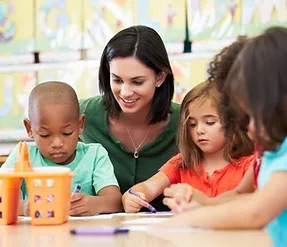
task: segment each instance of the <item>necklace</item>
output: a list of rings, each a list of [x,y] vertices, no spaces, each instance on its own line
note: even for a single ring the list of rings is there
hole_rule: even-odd
[[[133,155],[136,160],[139,156],[139,150],[149,134],[152,128],[152,127],[151,125],[147,132],[140,144],[136,147],[135,143],[134,142],[131,134],[129,130],[125,124],[125,126],[126,130],[133,145],[134,149],[134,153]]]

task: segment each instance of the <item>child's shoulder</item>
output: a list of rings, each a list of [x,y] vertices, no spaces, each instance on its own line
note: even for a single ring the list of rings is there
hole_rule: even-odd
[[[93,152],[107,152],[105,148],[99,143],[87,143],[89,144],[82,142],[78,142],[76,147],[77,151],[84,152],[82,153]]]
[[[253,152],[253,154],[245,156],[243,156],[239,158],[236,160],[236,164],[240,166],[245,166],[247,167],[251,165],[251,163],[252,165],[255,159],[255,155]]]
[[[169,166],[175,168],[181,168],[182,166],[183,161],[182,156],[182,155],[183,154],[179,153],[169,159],[166,163],[166,166]]]

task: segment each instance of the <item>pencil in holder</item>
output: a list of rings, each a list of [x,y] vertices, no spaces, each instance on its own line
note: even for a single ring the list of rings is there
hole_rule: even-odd
[[[67,221],[69,216],[70,202],[71,185],[72,179],[72,174],[69,168],[59,167],[43,167],[39,168],[34,168],[32,173],[27,174],[25,178],[28,191],[28,197],[30,210],[31,220],[32,225],[52,225],[61,224]]]
[[[19,201],[20,195],[20,190],[22,178],[16,176],[18,175],[14,173],[14,168],[8,169],[10,168],[1,168],[0,171],[0,225],[7,225],[12,224],[17,222],[18,214]]]

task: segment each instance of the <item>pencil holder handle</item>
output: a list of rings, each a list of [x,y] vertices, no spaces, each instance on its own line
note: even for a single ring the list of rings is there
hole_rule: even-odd
[[[29,159],[28,148],[28,146],[26,142],[19,142],[19,154],[18,159],[15,163],[14,169],[15,167],[15,172],[31,172],[33,171],[32,164]]]

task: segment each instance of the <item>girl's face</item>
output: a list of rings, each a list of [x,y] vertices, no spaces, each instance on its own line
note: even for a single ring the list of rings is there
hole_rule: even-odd
[[[133,57],[122,58],[120,57],[118,58],[114,58],[110,63],[110,84],[112,92],[116,100],[124,113],[133,113],[144,112],[148,113],[150,111],[151,103],[155,93],[156,87],[160,86],[164,81],[166,76],[164,72],[160,73],[157,76],[154,71],[140,62],[140,61]]]
[[[190,115],[188,123],[189,124],[190,134],[193,141],[203,152],[205,154],[214,154],[218,152],[222,152],[227,143],[227,141],[224,135],[224,130],[220,121],[220,117],[219,117],[217,109],[213,106],[210,100],[205,100],[202,104],[198,105],[198,102],[192,102],[189,106],[189,115]]]

